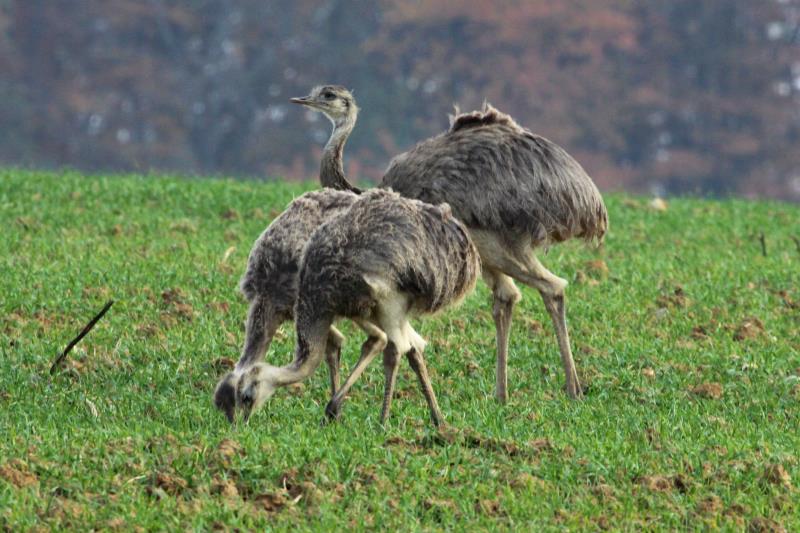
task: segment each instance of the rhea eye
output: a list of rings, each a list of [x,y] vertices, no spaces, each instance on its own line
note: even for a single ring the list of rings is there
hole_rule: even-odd
[[[324,93],[323,92],[323,97],[328,100],[331,100],[335,98],[335,94],[332,92],[328,91]]]

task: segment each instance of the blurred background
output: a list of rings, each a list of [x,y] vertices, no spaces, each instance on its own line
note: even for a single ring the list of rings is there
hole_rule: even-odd
[[[800,0],[527,0],[498,2],[457,0],[394,1],[316,0],[0,0],[0,164],[39,168],[72,168],[92,172],[158,172],[264,178],[316,179],[321,150],[331,130],[328,121],[288,102],[289,97],[305,95],[314,84],[335,83],[352,88],[362,111],[346,150],[347,174],[360,180],[378,180],[392,156],[445,129],[453,103],[468,111],[487,100],[526,127],[561,144],[579,160],[603,190],[623,189],[649,194],[704,194],[778,198],[800,202]]]

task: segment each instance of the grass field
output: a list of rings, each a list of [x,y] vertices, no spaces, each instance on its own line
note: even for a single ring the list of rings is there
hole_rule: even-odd
[[[494,329],[484,284],[459,308],[417,324],[430,343],[426,356],[448,428],[434,432],[412,372],[402,364],[392,417],[385,428],[378,422],[383,381],[381,362],[374,363],[354,388],[338,424],[320,426],[329,388],[324,365],[302,386],[281,390],[246,426],[231,428],[210,402],[215,383],[240,350],[246,306],[236,289],[252,242],[273,217],[304,188],[296,185],[151,177],[91,177],[6,170],[0,173],[0,526],[9,532],[31,529],[299,529],[640,530],[703,529],[800,530],[800,251],[800,207],[776,203],[675,199],[661,212],[642,199],[609,195],[611,231],[600,251],[574,242],[552,248],[542,261],[568,281],[568,314],[577,366],[589,391],[581,402],[567,400],[555,337],[538,294],[527,288],[514,318],[509,368],[510,402],[503,407],[494,402]],[[51,378],[47,369],[60,350],[110,298],[117,303],[71,354],[64,369]],[[286,323],[267,358],[281,364],[291,359],[293,328]],[[343,323],[348,340],[343,355],[344,367],[354,364],[363,334]],[[764,232],[767,255],[763,256],[758,233]]]

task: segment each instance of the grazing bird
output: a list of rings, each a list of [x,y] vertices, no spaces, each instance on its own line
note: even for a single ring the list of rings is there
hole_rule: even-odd
[[[508,345],[513,309],[522,296],[512,280],[517,280],[538,290],[554,325],[566,378],[566,390],[570,397],[577,399],[582,393],[571,350],[566,320],[565,297],[567,281],[548,271],[536,256],[537,249],[574,238],[602,241],[608,227],[608,216],[601,194],[579,163],[558,145],[521,127],[509,116],[486,104],[482,110],[452,116],[449,130],[423,142],[392,159],[380,186],[391,188],[404,196],[435,204],[447,202],[455,216],[466,224],[481,257],[484,279],[492,290],[497,349],[496,396],[503,403],[507,398],[507,367]],[[323,155],[319,179],[324,186],[357,191],[343,175],[343,146],[356,121],[358,109],[351,93],[341,86],[318,86],[306,97],[291,100],[324,113],[335,126]]]
[[[249,256],[247,268],[239,287],[250,304],[246,324],[246,339],[241,356],[233,371],[224,376],[215,390],[214,403],[225,415],[233,423],[237,404],[236,387],[241,375],[252,365],[262,360],[278,327],[284,322],[294,317],[294,308],[297,292],[297,281],[302,251],[314,231],[325,222],[347,210],[359,197],[353,193],[328,189],[304,194],[290,203],[286,210],[271,223],[255,242]],[[325,353],[330,373],[332,394],[337,391],[339,384],[339,361],[343,336],[332,324],[327,334]]]
[[[473,289],[480,271],[479,257],[465,227],[453,217],[447,205],[433,205],[405,198],[391,191],[377,189],[363,193],[347,211],[323,224],[311,237],[305,249],[299,271],[295,320],[297,339],[293,363],[280,368],[262,363],[254,365],[244,372],[239,382],[237,395],[241,400],[246,418],[280,387],[304,380],[312,374],[323,358],[330,329],[337,318],[351,318],[372,335],[363,345],[360,359],[340,389],[336,391],[326,408],[327,418],[338,418],[343,399],[356,380],[378,353],[384,351],[385,388],[381,420],[385,421],[389,414],[400,356],[406,356],[418,379],[435,425],[441,425],[442,418],[427,372],[423,356],[425,342],[408,323],[411,316],[434,313],[458,302]]]

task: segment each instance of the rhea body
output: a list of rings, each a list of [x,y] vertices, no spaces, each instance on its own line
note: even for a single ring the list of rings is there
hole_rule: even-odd
[[[294,200],[264,231],[255,242],[249,255],[247,269],[240,282],[240,289],[249,303],[245,340],[241,356],[233,371],[224,376],[217,386],[214,396],[214,403],[226,416],[230,422],[234,421],[236,409],[240,402],[236,395],[236,389],[243,373],[249,368],[262,360],[279,326],[283,323],[294,318],[294,311],[302,252],[314,231],[325,222],[347,210],[359,198],[355,193],[328,189],[306,193]],[[343,336],[332,324],[327,333],[325,352],[330,374],[332,394],[336,392],[339,385],[339,362]]]
[[[454,215],[466,225],[480,254],[484,278],[492,291],[497,350],[496,377],[496,396],[502,403],[507,400],[507,368],[508,346],[513,310],[522,295],[513,280],[537,288],[553,323],[565,373],[567,394],[576,399],[582,392],[571,350],[566,319],[565,289],[568,282],[546,269],[536,256],[538,249],[574,238],[602,240],[608,228],[608,216],[601,194],[580,164],[558,145],[520,126],[509,116],[486,104],[482,110],[452,116],[449,130],[422,142],[391,160],[380,187],[390,188],[405,196],[433,204],[447,202],[452,208]],[[358,108],[351,93],[341,86],[318,86],[306,97],[291,100],[326,114],[333,124],[332,136],[325,148],[320,169],[320,180],[323,186],[359,192],[347,180],[343,170],[343,146],[356,123]]]
[[[303,380],[312,374],[324,357],[330,329],[335,320],[345,317],[354,320],[370,335],[351,374],[333,396],[326,408],[328,418],[336,418],[346,394],[364,370],[379,352],[384,351],[385,388],[381,420],[388,418],[400,358],[405,355],[417,376],[435,425],[440,425],[442,418],[427,372],[423,356],[425,342],[408,323],[412,316],[434,313],[457,303],[473,289],[480,271],[479,257],[465,227],[452,216],[448,205],[437,206],[406,198],[390,191],[376,189],[363,193],[347,211],[323,224],[313,235],[306,246],[299,271],[295,321],[297,339],[293,362],[287,366],[277,367],[262,363],[249,367],[238,384],[246,416],[259,407],[280,387]]]

